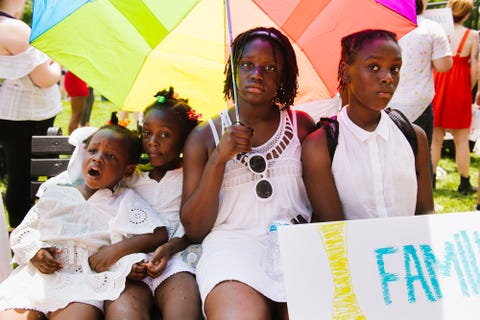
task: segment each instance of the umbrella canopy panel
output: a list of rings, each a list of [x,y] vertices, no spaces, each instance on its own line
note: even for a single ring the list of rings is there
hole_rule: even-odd
[[[225,4],[223,0],[49,0],[34,0],[31,43],[58,61],[124,110],[140,111],[154,100],[153,95],[162,89],[172,85],[181,96],[189,99],[192,106],[207,117],[226,107],[223,97],[224,66],[228,55],[230,42],[226,31]],[[233,36],[256,26],[275,27],[283,31],[291,40],[295,50],[299,66],[299,92],[295,104],[332,97],[336,94],[338,61],[340,56],[340,39],[347,34],[367,28],[383,28],[396,32],[399,37],[415,27],[415,23],[408,19],[415,7],[415,1],[373,0],[285,0],[281,1],[261,0],[230,0],[231,23]]]

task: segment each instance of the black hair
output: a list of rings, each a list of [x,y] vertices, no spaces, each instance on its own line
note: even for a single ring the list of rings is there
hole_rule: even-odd
[[[342,38],[341,41],[341,57],[339,63],[338,72],[338,76],[339,84],[337,89],[341,91],[345,89],[347,84],[342,78],[342,67],[343,63],[347,64],[351,64],[355,59],[358,53],[366,44],[378,39],[391,40],[397,43],[396,34],[392,32],[386,30],[378,29],[369,29],[356,32]]]
[[[169,87],[169,89],[160,91],[155,95],[156,100],[150,105],[145,109],[143,113],[145,118],[148,113],[153,110],[164,111],[170,112],[175,115],[181,126],[183,130],[182,135],[182,141],[184,142],[188,135],[197,125],[202,114],[197,114],[188,103],[188,99],[179,98],[174,91],[173,87]]]
[[[296,57],[294,50],[288,38],[278,30],[274,28],[257,27],[249,30],[238,35],[232,43],[233,66],[237,70],[246,45],[249,42],[258,38],[266,39],[273,46],[277,47],[284,57],[284,64],[283,71],[281,75],[280,84],[273,102],[287,108],[293,104],[298,90],[298,69]],[[225,98],[229,99],[233,98],[233,85],[231,65],[230,59],[225,66],[225,72],[226,77],[223,90]]]
[[[423,0],[416,0],[416,15],[418,15],[422,14],[425,8],[424,7]]]
[[[141,141],[137,133],[129,129],[118,124],[118,119],[116,116],[116,112],[112,112],[112,117],[110,120],[110,124],[105,125],[101,127],[91,135],[84,141],[85,144],[85,148],[87,148],[93,136],[100,132],[104,130],[110,130],[120,135],[122,140],[123,140],[123,144],[126,148],[128,153],[127,162],[129,164],[139,164],[142,152],[142,148]],[[117,120],[115,123],[115,117]]]

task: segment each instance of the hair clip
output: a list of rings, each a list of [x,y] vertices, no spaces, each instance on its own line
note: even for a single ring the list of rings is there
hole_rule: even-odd
[[[128,118],[126,118],[126,119],[122,121],[123,120],[119,120],[118,123],[118,125],[122,126],[126,128],[127,128],[130,123],[130,119]]]
[[[194,109],[190,109],[187,113],[187,116],[188,120],[194,121],[198,121],[202,116],[202,114],[197,114],[195,110]]]
[[[165,103],[166,99],[165,96],[161,95],[160,94],[157,98],[157,102],[161,104]]]

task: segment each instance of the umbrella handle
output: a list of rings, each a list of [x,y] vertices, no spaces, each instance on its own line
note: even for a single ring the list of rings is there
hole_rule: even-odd
[[[233,95],[235,106],[235,110],[236,122],[240,122],[239,113],[239,111],[237,99],[237,89],[235,73],[233,57],[232,48],[233,39],[231,23],[230,4],[229,0],[225,0],[226,19],[227,25],[227,29],[229,37],[229,45],[230,57],[231,71],[232,81],[233,91]]]

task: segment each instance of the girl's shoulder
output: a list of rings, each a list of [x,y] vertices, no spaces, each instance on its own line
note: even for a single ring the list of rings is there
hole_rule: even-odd
[[[296,116],[297,120],[297,133],[300,140],[301,141],[309,134],[315,130],[315,122],[311,116],[306,112],[300,110],[296,110],[288,109],[289,111],[290,116]]]
[[[31,29],[27,24],[20,20],[7,18],[0,21],[0,49],[1,49],[0,53],[3,54],[1,51],[5,50],[12,55],[16,55],[22,53],[30,47],[29,41]]]

